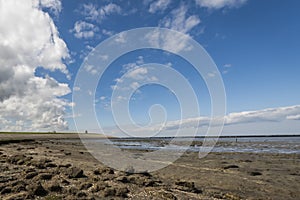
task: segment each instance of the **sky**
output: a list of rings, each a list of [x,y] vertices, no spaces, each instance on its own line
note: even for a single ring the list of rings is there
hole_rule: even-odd
[[[99,132],[111,135],[124,136],[132,134],[137,136],[174,135],[179,126],[182,130],[181,134],[189,135],[195,131],[199,136],[208,132],[214,109],[224,103],[226,109],[223,116],[213,116],[224,121],[223,135],[264,134],[300,134],[300,44],[299,1],[295,0],[208,0],[174,1],[166,0],[116,1],[74,0],[0,0],[0,131],[80,131]],[[201,45],[215,64],[216,69],[205,74],[199,74],[192,64],[180,55],[199,51],[189,48],[187,39],[178,40],[173,34],[160,38],[158,47],[167,46],[167,49],[152,48],[135,50],[119,56],[109,64],[100,79],[98,73],[105,67],[99,63],[89,64],[89,57],[99,49],[105,54],[98,55],[98,59],[105,61],[111,58],[104,53],[110,50],[99,46],[109,40],[113,40],[117,46],[115,52],[128,45],[127,36],[124,32],[147,27],[166,28],[183,34]],[[207,83],[215,83],[221,79],[227,100],[215,105]],[[100,80],[94,86],[90,77],[84,80],[85,88],[76,82],[81,72]],[[87,105],[76,101],[76,93],[84,96]],[[172,85],[174,89],[159,85],[164,81]],[[151,33],[141,36],[153,40],[155,34]],[[191,99],[194,94],[198,105],[193,104]],[[124,96],[129,90],[133,91],[132,96]],[[178,99],[182,91],[185,99]],[[179,81],[178,74],[186,78]],[[127,108],[131,117],[125,116]],[[80,113],[79,110],[86,110],[87,114]],[[187,101],[186,107],[180,107]],[[151,84],[142,85],[143,81]]]

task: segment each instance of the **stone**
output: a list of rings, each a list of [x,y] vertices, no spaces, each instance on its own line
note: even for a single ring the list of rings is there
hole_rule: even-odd
[[[117,187],[116,189],[115,187],[116,194],[115,195],[117,196],[126,198],[129,191],[127,187]]]
[[[78,191],[78,188],[77,188],[73,186],[68,189],[69,194],[76,195]]]
[[[39,178],[42,180],[51,180],[53,176],[52,174],[48,173],[43,173],[39,175]]]
[[[198,193],[202,193],[202,190],[196,188],[194,182],[182,181],[176,181],[175,183],[175,187],[176,189],[188,192]]]
[[[54,182],[56,183],[52,183],[48,188],[51,192],[61,192],[62,190],[62,188],[58,183]]]
[[[14,193],[24,191],[26,191],[26,187],[27,183],[25,181],[21,180],[18,180],[13,182],[12,181],[11,185],[13,188]]]
[[[75,195],[79,198],[87,197],[87,194],[85,192],[81,191],[80,191]]]
[[[10,187],[6,187],[1,190],[1,194],[7,194],[12,192],[12,188]]]
[[[129,183],[129,181],[127,177],[125,176],[120,176],[116,178],[116,181],[119,181],[123,183]]]
[[[262,173],[257,171],[250,172],[250,175],[253,176],[258,176],[262,175]]]
[[[71,183],[67,180],[64,179],[60,182],[65,185],[69,185]]]
[[[51,168],[57,167],[57,165],[53,163],[48,163],[44,166]]]
[[[26,174],[25,179],[31,179],[38,175],[38,173],[36,172],[30,172]]]
[[[229,165],[222,168],[225,169],[236,169],[240,167],[236,165]]]
[[[86,190],[93,186],[93,184],[91,183],[83,183],[82,185],[81,183],[80,189],[82,190]]]
[[[69,178],[80,178],[84,177],[83,172],[83,170],[79,168],[75,167],[70,167],[72,168],[67,169],[66,174],[67,174]]]
[[[103,192],[104,192],[104,196],[106,197],[111,196],[115,196],[116,192],[117,191],[113,188],[105,188]]]
[[[71,164],[61,164],[57,167],[64,168],[68,168],[72,166]]]
[[[32,183],[32,185],[30,185],[28,189],[30,194],[31,195],[42,196],[46,196],[48,193],[44,188],[40,182],[36,182],[38,183]]]
[[[8,162],[12,164],[17,164],[19,162],[23,161],[24,163],[24,159],[27,157],[25,155],[21,154],[19,155],[13,155],[8,158]]]

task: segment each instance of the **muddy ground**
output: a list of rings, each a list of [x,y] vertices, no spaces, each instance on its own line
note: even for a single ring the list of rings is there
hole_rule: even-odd
[[[0,141],[0,199],[105,199],[122,199],[126,198],[133,199],[300,199],[300,154],[230,153],[212,153],[200,160],[197,153],[186,153],[178,160],[171,165],[156,172],[135,174],[115,170],[105,166],[90,155],[78,139],[66,142],[62,139],[48,138],[44,136],[41,138],[33,137],[29,140],[25,141],[19,138],[15,140],[5,138]]]

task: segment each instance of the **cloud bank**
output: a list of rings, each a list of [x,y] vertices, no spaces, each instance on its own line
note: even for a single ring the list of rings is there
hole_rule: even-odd
[[[52,71],[58,70],[68,76],[68,71],[66,66],[63,61],[69,57],[68,49],[65,43],[60,37],[57,29],[53,21],[47,12],[42,11],[43,7],[58,13],[61,9],[61,3],[57,0],[40,1],[36,0],[12,0],[8,1],[4,0],[0,0],[0,6],[1,10],[0,15],[0,130],[12,131],[37,130],[62,130],[67,129],[68,125],[64,118],[65,107],[69,103],[59,97],[69,94],[70,90],[67,84],[61,83],[49,76],[41,77],[36,76],[36,69],[39,67]]]
[[[236,127],[241,126],[249,125],[253,124],[252,130],[256,130],[256,126],[260,128],[259,124],[269,123],[273,123],[275,128],[278,123],[280,127],[284,123],[288,124],[293,121],[300,120],[300,105],[295,105],[295,106],[271,108],[261,110],[240,112],[231,113],[225,116],[224,117],[225,121],[224,126],[230,128],[231,126],[236,133],[237,130],[242,131],[238,134],[244,134],[244,129],[241,130]],[[126,130],[130,133],[137,133],[139,134],[157,132],[155,131],[160,130],[160,134],[163,135],[170,132],[173,132],[173,136],[179,128],[187,130],[187,134],[192,130],[196,128],[200,130],[199,134],[205,134],[212,118],[205,116],[200,116],[202,117],[184,119],[175,121],[169,121],[164,124],[156,124],[152,126],[141,127],[137,129],[132,126],[128,126]],[[113,135],[115,134],[119,134],[121,130],[109,130],[109,133]],[[298,131],[297,129],[292,131]],[[248,128],[250,126],[245,126]]]
[[[237,124],[253,123],[264,122],[280,122],[286,120],[300,120],[299,116],[300,112],[300,105],[296,105],[294,106],[287,107],[271,108],[254,111],[250,111],[231,113],[225,116],[225,126]],[[180,126],[187,128],[197,127],[197,123],[199,127],[208,126],[210,121],[210,117],[200,117],[198,118],[183,119],[182,121],[175,121],[167,123],[163,130],[177,129]]]
[[[226,7],[232,8],[241,6],[242,5],[248,1],[246,0],[195,0],[196,4],[202,7],[205,7],[211,9],[220,9]]]

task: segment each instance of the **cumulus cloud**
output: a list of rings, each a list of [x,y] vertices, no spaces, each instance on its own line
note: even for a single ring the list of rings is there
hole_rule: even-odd
[[[176,53],[178,53],[182,51],[189,51],[193,48],[192,47],[189,43],[189,39],[188,35],[180,35],[176,34],[176,35],[171,32],[169,33],[163,33],[163,34],[158,30],[154,30],[145,35],[145,40],[149,42],[152,46],[169,51]]]
[[[198,16],[194,15],[188,16],[187,18],[187,11],[188,9],[186,5],[182,4],[179,8],[176,9],[171,12],[171,16],[168,16],[165,18],[160,22],[160,26],[172,29],[183,33],[187,33],[201,22],[201,21]]]
[[[85,65],[84,67],[85,71],[93,75],[96,75],[98,72],[94,66],[92,65]]]
[[[113,3],[109,3],[109,4],[99,7],[97,5],[93,4],[85,4],[83,5],[83,9],[81,13],[85,16],[86,19],[101,22],[109,16],[115,14],[120,14],[122,9],[121,8],[121,7],[116,4]]]
[[[242,5],[248,1],[246,0],[195,0],[196,4],[202,7],[204,7],[212,9],[220,9],[224,7],[230,7],[228,8],[238,7]]]
[[[118,43],[122,43],[122,44],[126,43],[126,32],[122,32],[118,34],[115,38],[115,42]]]
[[[143,67],[140,67],[136,68],[130,71],[125,75],[127,79],[128,78],[129,78],[137,80],[141,80],[145,78],[145,76],[148,72],[147,68]]]
[[[78,38],[82,38],[86,39],[93,38],[99,30],[99,28],[93,24],[83,21],[77,21],[76,23],[75,21],[74,28],[70,31],[73,32],[75,37]]]
[[[135,81],[141,81],[146,80],[150,81],[157,80],[157,78],[153,76],[149,76],[149,72],[147,67],[142,66],[140,66],[144,64],[144,60],[143,56],[138,56],[137,60],[136,61],[132,63],[128,63],[123,65],[122,74],[123,72],[123,78],[128,79],[134,81],[133,84],[133,85],[137,86],[137,82]],[[120,79],[115,80],[118,82],[123,81]]]
[[[113,102],[113,103],[125,101],[126,100],[128,100],[121,95],[126,94],[127,91],[131,91],[132,90],[136,92],[140,92],[139,89],[144,82],[147,81],[151,82],[152,81],[158,81],[157,77],[153,75],[149,72],[150,68],[148,67],[142,66],[140,66],[144,64],[144,60],[143,56],[138,56],[137,60],[135,62],[124,64],[122,67],[122,72],[121,70],[122,77],[120,78],[115,79],[115,84],[110,86],[111,88],[114,92],[118,92],[120,95],[117,97],[116,102]]]
[[[117,85],[113,85],[111,86],[112,90],[127,90],[131,88],[135,89],[139,87],[139,83],[135,81],[140,80],[142,80],[147,78],[147,75],[148,71],[146,67],[140,67],[140,65],[144,64],[143,57],[141,56],[139,56],[136,62],[129,63],[125,64],[122,66],[122,69],[121,73],[123,74],[123,78],[124,79],[118,78],[114,81],[117,83],[121,83],[125,80],[122,80],[125,79],[130,80],[131,84],[129,85],[124,86],[120,87],[121,86],[117,87]]]
[[[163,10],[167,9],[168,6],[171,2],[171,0],[158,0],[156,1],[155,1],[150,4],[149,11],[151,13],[155,13],[159,11],[165,11]]]
[[[159,26],[171,29],[186,34],[180,36],[177,34],[170,33],[168,34],[161,34],[160,31],[153,31],[145,35],[145,39],[152,45],[158,47],[156,48],[161,48],[169,50],[178,53],[181,51],[189,51],[193,48],[189,44],[189,32],[201,22],[198,16],[195,15],[187,16],[188,7],[184,4],[181,4],[180,6],[172,11],[171,14],[162,19],[159,23]]]
[[[103,29],[102,31],[102,35],[103,34],[107,36],[111,36],[115,34],[114,31]]]
[[[69,54],[68,49],[65,43],[59,36],[56,26],[48,13],[42,11],[41,5],[54,9],[55,1],[21,0],[23,1],[14,0],[8,1],[0,0],[0,5],[1,9],[0,16],[0,130],[46,130],[53,129],[60,130],[68,128],[64,116],[65,108],[69,103],[59,97],[69,94],[70,90],[67,84],[60,83],[53,78],[48,76],[42,77],[35,76],[36,67],[42,67],[47,70],[53,71],[58,70],[68,75],[68,71],[64,63],[65,59],[69,58]]]
[[[47,8],[56,15],[57,15],[61,12],[62,8],[61,0],[40,0],[39,2],[41,7],[43,8]]]

